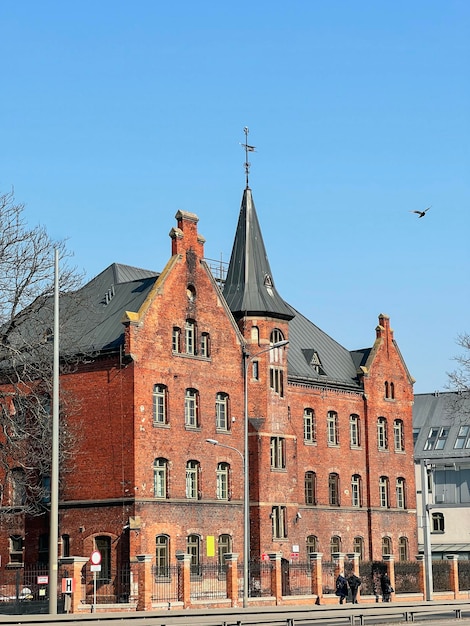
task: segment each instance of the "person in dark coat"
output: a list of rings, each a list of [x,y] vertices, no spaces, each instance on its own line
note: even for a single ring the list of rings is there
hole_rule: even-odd
[[[344,600],[348,595],[348,587],[347,580],[341,572],[336,579],[336,589],[335,593],[339,598],[339,604],[343,604]]]
[[[391,600],[391,593],[394,591],[391,585],[391,582],[389,577],[386,572],[382,575],[381,582],[382,594],[383,598],[383,602],[390,602]]]
[[[347,582],[351,591],[351,600],[353,604],[357,604],[358,603],[357,596],[359,588],[361,584],[361,580],[358,576],[353,573],[347,578]]]

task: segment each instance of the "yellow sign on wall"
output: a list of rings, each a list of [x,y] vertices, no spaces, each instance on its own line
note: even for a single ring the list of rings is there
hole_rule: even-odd
[[[206,544],[207,548],[206,549],[208,558],[209,557],[214,557],[215,555],[215,537],[213,536],[207,536],[206,539]]]

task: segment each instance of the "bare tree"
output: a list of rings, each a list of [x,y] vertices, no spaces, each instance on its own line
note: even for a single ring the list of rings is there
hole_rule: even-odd
[[[461,333],[457,339],[457,343],[464,351],[463,353],[453,358],[459,366],[456,370],[447,373],[449,380],[449,388],[461,392],[470,391],[470,334],[466,333]]]
[[[23,513],[34,515],[42,513],[48,506],[51,463],[51,407],[53,371],[53,335],[54,249],[59,250],[60,266],[59,284],[61,292],[76,293],[82,277],[68,263],[69,256],[64,241],[52,241],[43,226],[28,227],[24,217],[25,205],[15,202],[14,193],[0,194],[0,458],[0,476],[1,488],[0,515]],[[73,439],[78,435],[71,431],[67,423],[67,416],[73,408],[73,401],[61,395],[60,459],[63,463],[70,456]],[[61,314],[60,328],[67,327],[66,317],[74,313],[73,298],[68,298],[68,305]],[[70,360],[77,360],[76,351],[69,347]],[[62,355],[62,364],[67,365],[67,358]]]

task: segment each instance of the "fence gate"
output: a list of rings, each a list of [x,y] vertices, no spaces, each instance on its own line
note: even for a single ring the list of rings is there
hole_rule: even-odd
[[[9,569],[2,569],[0,572],[0,614],[28,614],[49,613],[49,583],[48,568],[40,566],[26,566]],[[59,600],[59,612],[63,612],[63,603],[61,598],[61,594],[58,594]]]

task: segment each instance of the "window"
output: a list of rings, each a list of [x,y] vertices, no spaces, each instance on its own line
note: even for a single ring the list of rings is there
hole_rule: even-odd
[[[389,398],[389,383],[386,381],[384,384],[384,394],[385,398]]]
[[[193,285],[188,285],[186,291],[189,302],[194,302],[196,295],[196,291]]]
[[[360,421],[359,416],[355,414],[350,414],[350,447],[359,447],[361,442],[360,441]]]
[[[188,388],[185,395],[185,426],[192,428],[196,428],[199,426],[198,405],[198,392],[196,389]]]
[[[199,491],[199,463],[194,460],[189,460],[186,465],[186,499],[199,499],[200,496]]]
[[[222,500],[229,500],[229,473],[230,467],[228,463],[222,462],[217,465],[216,480],[216,495],[217,499]]]
[[[338,417],[337,413],[333,411],[329,411],[327,415],[327,439],[328,445],[339,445],[338,422]]]
[[[415,447],[420,431],[420,429],[418,428],[413,428],[413,447]]]
[[[387,427],[387,420],[383,417],[379,417],[377,423],[377,432],[378,446],[379,450],[385,450],[388,448]]]
[[[385,398],[388,399],[395,399],[394,387],[394,383],[392,382],[385,382],[384,385]]]
[[[314,471],[309,471],[305,473],[305,503],[308,505],[314,505],[317,503],[316,494],[316,475]]]
[[[178,327],[173,327],[172,334],[172,351],[175,353],[180,353],[181,351],[181,329]]]
[[[167,390],[166,386],[159,384],[155,384],[153,391],[153,419],[154,425],[161,425],[167,423]]]
[[[432,532],[437,533],[443,533],[445,529],[444,518],[444,517],[443,513],[437,512],[436,513],[432,513]]]
[[[70,536],[67,534],[63,534],[61,538],[61,557],[65,558],[70,556]]]
[[[424,450],[440,450],[444,449],[448,436],[449,432],[449,428],[441,427],[432,427],[429,432],[427,439],[424,446]]]
[[[190,567],[190,571],[192,575],[201,575],[200,556],[200,536],[192,534],[187,537],[187,554],[191,555]]]
[[[225,431],[229,430],[228,407],[228,402],[229,396],[225,393],[219,391],[216,395],[216,429]]]
[[[400,477],[396,481],[396,502],[397,508],[403,509],[406,508],[405,497],[405,479]]]
[[[351,487],[352,507],[362,507],[362,493],[361,476],[356,474],[352,476],[351,483]]]
[[[232,552],[232,537],[228,534],[223,534],[218,537],[218,562],[219,570],[225,571],[225,560],[224,555]]]
[[[38,564],[43,566],[49,563],[49,534],[43,533],[39,535],[38,548]]]
[[[185,350],[186,354],[192,355],[196,354],[195,344],[196,336],[196,325],[194,320],[188,319],[185,324]]]
[[[379,499],[381,508],[389,508],[389,482],[387,477],[381,476],[379,480]]]
[[[108,536],[96,536],[95,539],[95,549],[101,553],[101,570],[98,574],[98,579],[102,582],[109,582],[111,578],[111,538]]]
[[[283,370],[279,368],[271,367],[270,370],[270,387],[274,392],[279,394],[282,398],[284,396],[283,377]]]
[[[259,327],[257,326],[252,326],[251,331],[251,343],[259,345]]]
[[[396,452],[404,451],[404,428],[402,420],[394,420],[394,448]]]
[[[24,544],[23,537],[19,535],[11,535],[10,538],[10,551],[9,555],[10,563],[15,564],[19,564],[23,563],[23,546]]]
[[[26,502],[26,487],[25,483],[26,479],[24,470],[20,468],[14,468],[11,472],[10,477],[11,499],[11,505],[15,507],[23,506]]]
[[[201,350],[200,354],[202,357],[209,358],[210,356],[210,337],[209,333],[205,332],[204,331],[201,335]]]
[[[390,384],[390,397],[391,399],[395,399],[394,384],[392,381]]]
[[[259,362],[255,360],[255,361],[252,362],[252,376],[253,380],[259,380]]]
[[[271,469],[285,469],[286,465],[286,443],[284,438],[280,437],[271,437],[270,447],[271,457]]]
[[[316,431],[315,414],[312,408],[305,408],[304,411],[304,443],[312,443],[316,441]]]
[[[157,535],[156,538],[156,564],[155,575],[158,577],[163,577],[168,578],[170,574],[169,569],[169,537],[166,535]]]
[[[330,473],[329,476],[328,486],[329,488],[329,504],[332,506],[340,506],[339,476],[337,473]]]
[[[335,535],[331,537],[330,542],[330,554],[341,552],[341,539],[339,536]]]
[[[319,547],[318,540],[317,536],[313,535],[309,535],[306,539],[306,547],[307,555],[319,552]]]
[[[470,432],[470,426],[460,426],[458,434],[454,446],[455,450],[456,449],[470,448],[470,440],[469,436]]]
[[[310,364],[316,373],[319,375],[325,376],[326,375],[324,369],[323,369],[321,360],[319,356],[318,352],[314,351],[312,357],[310,361]]]
[[[272,529],[273,539],[282,539],[287,538],[287,510],[285,506],[273,506],[271,515],[272,521]]]
[[[167,491],[168,469],[168,460],[164,458],[157,458],[154,462],[154,494],[155,498],[160,498],[162,499],[167,498]]]
[[[364,542],[363,537],[359,536],[355,536],[353,542],[353,551],[354,553],[359,554],[359,559],[362,560],[364,559]]]
[[[270,335],[270,345],[272,346],[280,342],[284,341],[284,336],[280,329],[274,328]],[[282,358],[284,351],[284,347],[278,347],[280,348],[275,348],[270,351],[271,362],[282,362]]]
[[[382,556],[387,556],[392,554],[392,545],[391,538],[387,536],[386,536],[382,538]]]
[[[399,561],[401,562],[405,562],[409,561],[409,546],[407,537],[401,536],[398,541],[398,551]]]

